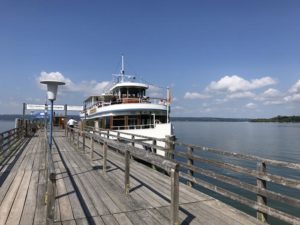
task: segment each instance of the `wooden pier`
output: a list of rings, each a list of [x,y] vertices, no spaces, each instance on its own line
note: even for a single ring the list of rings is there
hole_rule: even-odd
[[[98,143],[93,143],[93,159],[91,160],[90,146],[85,149],[77,149],[76,142],[72,143],[66,140],[65,131],[56,131],[54,137],[55,144],[52,150],[52,157],[56,174],[54,212],[54,220],[49,222],[57,225],[76,224],[139,224],[170,224],[171,192],[172,194],[170,177],[130,159],[130,186],[128,195],[124,190],[125,175],[124,156],[110,149],[107,150],[106,163],[103,157],[103,146]],[[43,131],[39,131],[31,138],[23,138],[24,144],[14,151],[7,162],[1,166],[0,193],[0,225],[34,224],[38,225],[47,224],[47,208],[46,202],[50,200],[51,196],[45,194],[47,190],[47,157],[45,135]],[[256,219],[194,189],[180,182],[179,187],[179,224],[261,224]],[[105,163],[106,168],[102,170]]]
[[[155,224],[161,225],[198,224],[208,225],[213,224],[237,224],[266,224],[267,215],[272,215],[278,211],[266,205],[266,196],[289,203],[295,207],[299,207],[299,199],[286,196],[266,189],[265,181],[271,176],[273,182],[281,182],[285,185],[299,189],[299,180],[279,177],[263,172],[256,173],[250,170],[242,169],[243,174],[247,172],[259,176],[256,188],[237,181],[235,179],[201,169],[195,162],[199,160],[204,163],[212,163],[216,166],[237,170],[242,168],[226,163],[221,165],[193,154],[195,146],[187,146],[188,153],[174,151],[176,143],[169,139],[167,150],[161,147],[162,140],[150,140],[146,138],[127,135],[121,132],[99,131],[85,131],[78,129],[56,130],[54,134],[54,144],[50,152],[45,130],[41,129],[32,136],[28,127],[24,130],[18,129],[0,134],[0,225],[28,224],[35,225],[51,224],[60,225],[101,224],[126,225]],[[235,194],[201,180],[195,176],[196,172],[224,180],[257,193],[257,204],[253,203],[242,196],[238,199],[246,204],[252,204],[257,211],[257,219],[193,188],[199,183],[206,188],[233,198],[239,198]],[[292,224],[300,224],[297,216],[279,212],[278,217]],[[279,161],[265,160],[263,165],[267,163],[298,169],[299,164],[278,163]],[[250,160],[257,157],[244,156],[223,152],[224,156],[245,158]],[[153,153],[159,150],[166,150],[168,157],[162,158]],[[188,157],[186,164],[173,157],[177,155]],[[178,170],[178,165],[189,170],[183,171]],[[179,182],[179,177],[186,180],[187,184]],[[207,152],[217,152],[212,149],[203,149]],[[168,152],[172,147],[174,152]],[[261,223],[258,219],[262,220],[266,223]],[[138,160],[144,160],[143,164]]]

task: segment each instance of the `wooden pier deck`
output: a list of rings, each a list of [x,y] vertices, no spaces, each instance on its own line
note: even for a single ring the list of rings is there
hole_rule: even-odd
[[[95,143],[95,156],[92,162],[88,155],[90,150],[86,147],[87,153],[77,149],[65,139],[64,132],[56,132],[54,136],[55,144],[52,153],[56,172],[55,225],[103,224],[108,225],[132,225],[153,224],[162,225],[169,224],[170,204],[170,177],[162,174],[133,160],[130,166],[130,195],[124,195],[124,157],[112,151],[108,151],[107,175],[102,172],[103,161],[101,146]],[[0,176],[0,225],[27,225],[31,224],[41,225],[46,224],[46,209],[45,198],[47,174],[46,163],[46,152],[43,139],[44,133],[40,132],[32,138],[25,148],[15,152],[8,165],[1,167]],[[253,224],[261,224],[258,220],[200,192],[184,184],[180,184],[179,204],[180,208],[179,214],[180,224],[198,224],[209,225],[226,224],[230,225]]]

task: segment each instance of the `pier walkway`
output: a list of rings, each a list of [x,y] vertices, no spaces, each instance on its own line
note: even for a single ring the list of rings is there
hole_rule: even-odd
[[[93,161],[90,156],[89,148],[84,152],[68,142],[63,131],[55,132],[53,150],[52,154],[56,172],[56,186],[54,224],[59,225],[79,225],[83,224],[100,225],[136,225],[149,224],[165,225],[170,223],[170,177],[162,174],[133,160],[130,163],[130,192],[126,196],[124,192],[124,156],[108,149],[107,156],[107,173],[103,174],[103,159],[102,149],[99,144],[95,143]],[[4,166],[0,167],[0,225],[33,225],[41,225],[46,224],[46,210],[45,198],[47,175],[45,142],[43,132],[39,131],[35,136],[30,139],[28,144],[14,153],[9,162]],[[180,184],[179,203],[179,212],[180,224],[200,224],[207,225],[212,224],[216,225],[221,224],[235,225],[248,224],[261,224],[256,219],[194,189],[184,184]]]

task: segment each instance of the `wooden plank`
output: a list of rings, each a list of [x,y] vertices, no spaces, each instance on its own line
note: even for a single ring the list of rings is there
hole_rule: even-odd
[[[115,216],[109,215],[108,215],[101,216],[102,219],[105,225],[119,225],[119,224],[115,218],[113,217]]]
[[[143,219],[138,216],[136,212],[132,211],[130,212],[126,212],[126,215],[134,225],[136,224],[139,225],[146,225],[148,224],[144,221],[143,220]]]
[[[125,213],[118,213],[120,214],[115,214],[113,215],[119,224],[120,225],[133,225],[133,224],[126,215]]]
[[[92,217],[88,218],[76,219],[76,224],[79,225],[104,225],[104,223],[101,218],[102,217]]]
[[[74,220],[70,220],[66,221],[62,221],[62,225],[76,225],[76,221]]]
[[[84,204],[83,210],[85,213],[85,215],[92,216],[98,216],[97,211],[84,187],[84,186],[78,175],[72,167],[69,167],[71,173],[72,177],[76,185],[77,190],[80,192],[80,195],[84,201],[85,206]],[[65,157],[64,157],[65,161],[68,165],[69,166],[69,159]],[[66,153],[61,154],[64,156],[64,154]],[[81,201],[80,198],[79,201]],[[82,204],[84,203],[79,203]]]
[[[153,216],[146,211],[148,210],[138,210],[140,211],[136,211],[136,214],[148,225],[162,225],[155,217],[151,217]]]
[[[168,202],[161,198],[153,192],[147,188],[140,182],[133,178],[131,180],[132,185],[130,193],[131,197],[133,195],[138,195],[139,197],[145,199],[143,200],[150,204],[149,205],[147,204],[146,208],[157,207],[170,204]],[[124,174],[119,170],[115,170],[110,172],[111,175],[109,176],[114,176],[120,187],[122,187],[123,182],[124,183],[122,179],[124,179]]]
[[[33,171],[32,173],[30,182],[28,192],[26,199],[26,200],[22,214],[21,220],[20,221],[20,225],[29,225],[33,224],[35,211],[36,207],[36,203],[38,178],[38,171]]]
[[[10,225],[19,224],[21,217],[25,201],[25,200],[29,186],[31,176],[32,172],[31,170],[26,170],[23,177],[22,181],[18,190],[18,192],[14,201],[14,203],[11,209],[8,217],[6,223],[6,225]]]
[[[7,219],[9,215],[10,210],[16,195],[18,190],[24,174],[24,170],[20,170],[16,176],[13,182],[5,196],[5,197],[1,204],[0,209],[0,216],[1,214],[0,221],[0,225],[1,225],[5,224]]]
[[[82,170],[84,169],[87,171],[92,171],[89,173],[93,174],[92,179],[98,182],[96,184],[97,189],[102,188],[102,190],[105,190],[105,193],[108,194],[113,201],[117,206],[117,207],[123,211],[127,210],[133,210],[127,204],[124,196],[120,195],[120,193],[122,193],[120,189],[116,188],[116,184],[115,184],[111,182],[108,184],[105,183],[107,182],[103,182],[103,179],[100,174],[95,174],[95,171],[93,171],[90,165],[87,169],[84,165],[83,166],[84,162],[78,155],[73,153],[74,154],[67,155],[63,157],[69,160],[76,160],[78,164]],[[78,173],[79,178],[81,176],[82,179],[85,179],[85,177],[79,174]],[[84,175],[87,176],[88,172]],[[129,200],[130,203],[133,200]],[[76,172],[79,173],[79,171]]]
[[[69,194],[67,191],[63,179],[57,179],[56,181],[56,185],[58,196],[56,197],[58,200],[60,209],[62,209],[60,212],[61,221],[74,220],[71,204],[68,195]],[[61,166],[58,167],[61,169],[63,169],[59,167]],[[63,168],[63,165],[62,166]]]
[[[42,225],[46,224],[46,210],[45,197],[46,187],[44,170],[40,170],[39,173],[39,180],[37,189],[37,202],[34,220],[34,225]]]

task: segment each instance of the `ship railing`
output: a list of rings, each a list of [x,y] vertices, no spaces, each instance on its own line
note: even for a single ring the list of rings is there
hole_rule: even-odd
[[[265,158],[257,156],[221,150],[204,146],[188,144],[172,139],[172,135],[165,139],[150,138],[146,136],[131,134],[117,130],[93,129],[87,132],[105,138],[126,143],[133,146],[158,154],[163,152],[165,157],[172,160],[180,165],[180,172],[179,174],[181,181],[198,190],[200,190],[240,209],[244,209],[249,215],[256,216],[258,220],[272,223],[279,220],[291,224],[300,224],[300,164],[295,161],[291,162]]]
[[[144,124],[142,125],[135,125],[119,126],[112,126],[112,130],[123,130],[127,129],[131,130],[140,129],[155,128],[155,124]]]
[[[163,105],[167,105],[167,100],[163,98],[148,97],[140,98],[132,98],[122,97],[124,98],[108,101],[99,101],[88,107],[87,108],[86,110],[88,110],[92,109],[96,107],[99,108],[116,104],[123,104],[142,103],[156,104]],[[84,113],[84,111],[81,112]]]

